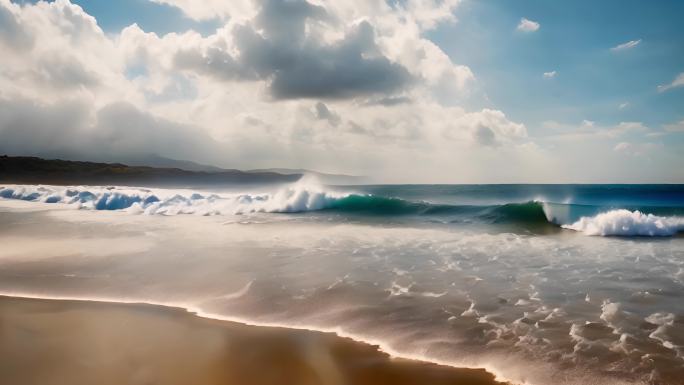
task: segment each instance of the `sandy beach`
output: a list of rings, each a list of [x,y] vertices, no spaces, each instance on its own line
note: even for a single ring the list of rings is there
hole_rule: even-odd
[[[183,309],[143,304],[123,304],[82,301],[50,300],[0,297],[0,383],[6,385],[151,384],[237,384],[262,385],[271,384],[324,385],[434,384],[473,385],[500,384],[486,370],[453,368],[434,364],[392,358],[375,347],[327,333],[280,328],[258,327],[197,317]]]

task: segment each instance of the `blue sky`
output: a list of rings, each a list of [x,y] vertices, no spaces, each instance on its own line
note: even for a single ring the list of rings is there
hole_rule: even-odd
[[[117,0],[113,1],[103,0],[76,0],[72,2],[81,6],[84,11],[96,18],[100,27],[107,33],[118,33],[124,28],[136,22],[143,30],[164,34],[172,32],[183,32],[189,30],[194,30],[204,34],[209,34],[222,24],[217,20],[197,21],[188,17],[178,8],[169,5],[155,3],[148,0]],[[22,0],[17,3],[36,3],[38,0]]]
[[[0,47],[10,59],[0,64],[0,108],[18,115],[0,122],[0,134],[6,138],[0,152],[120,161],[158,155],[234,168],[287,167],[376,176],[384,182],[684,182],[684,34],[682,1],[588,0],[564,2],[535,0],[349,0],[341,3],[335,0],[203,0],[58,0],[46,2],[0,0]],[[43,138],[70,138],[76,130],[82,141],[64,140],[56,145]],[[40,122],[58,119],[65,133]]]
[[[684,26],[680,17],[684,14],[684,1],[647,2],[632,0],[582,1],[559,2],[536,0],[503,0],[469,1],[457,10],[458,22],[441,26],[427,35],[455,60],[471,67],[480,81],[492,104],[506,111],[515,119],[522,120],[533,128],[548,120],[577,123],[585,119],[606,124],[621,121],[640,121],[656,127],[684,118],[684,87],[659,94],[656,86],[670,83],[684,68]],[[522,16],[540,23],[540,30],[530,33],[517,32],[515,28]],[[642,40],[635,48],[615,53],[610,48],[632,40]],[[554,79],[544,79],[542,73],[556,71]],[[623,103],[629,103],[623,110],[618,107]]]
[[[684,13],[684,2],[673,0],[645,2],[637,0],[573,1],[562,4],[541,0],[465,0],[456,11],[457,22],[441,24],[438,28],[426,32],[426,37],[436,43],[456,62],[468,65],[479,80],[484,98],[472,101],[472,105],[491,106],[505,110],[512,118],[526,122],[532,130],[543,129],[542,122],[549,121],[572,124],[587,120],[606,125],[621,121],[641,121],[650,126],[656,127],[684,119],[684,88],[659,93],[656,86],[670,83],[684,68],[684,27],[680,18]],[[161,34],[194,30],[206,35],[222,25],[219,19],[194,21],[177,8],[144,0],[103,1],[99,0],[74,0],[87,12],[96,17],[100,26],[108,33],[115,33],[135,22],[144,30]],[[515,28],[523,17],[540,23],[540,30],[530,33],[518,32]],[[615,53],[610,48],[632,40],[642,40],[635,48]],[[556,71],[554,79],[545,79],[542,73]]]

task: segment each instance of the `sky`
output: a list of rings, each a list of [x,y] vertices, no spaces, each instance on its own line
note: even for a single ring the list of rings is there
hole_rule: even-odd
[[[684,183],[684,2],[673,0],[653,2],[622,0],[555,2],[539,0],[198,0],[92,0],[0,1],[0,153],[80,160],[136,162],[163,157],[239,169],[296,168],[366,176],[386,183]]]

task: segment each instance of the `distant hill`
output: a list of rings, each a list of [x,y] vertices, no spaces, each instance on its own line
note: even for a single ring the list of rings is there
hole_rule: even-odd
[[[341,174],[332,174],[304,169],[274,168],[269,168],[267,169],[257,169],[247,171],[249,172],[272,172],[287,175],[312,175],[317,177],[321,183],[328,184],[361,184],[366,179],[365,177]]]
[[[145,166],[161,168],[176,168],[191,171],[214,172],[239,171],[234,169],[227,169],[211,165],[202,164],[191,161],[174,159],[164,157],[154,154],[150,154],[132,158],[128,157],[124,163],[130,166]],[[278,168],[263,168],[243,171],[249,173],[275,173],[285,175],[315,175],[322,184],[362,184],[367,179],[364,177],[349,175],[325,173],[317,171],[304,169]]]
[[[155,154],[136,158],[128,158],[124,163],[130,166],[145,166],[159,168],[176,168],[189,171],[212,172],[239,171],[240,170],[226,169],[210,165],[202,164],[186,160],[182,160],[167,158]]]
[[[196,171],[165,167],[131,166],[119,163],[102,163],[61,160],[54,159],[50,160],[34,157],[20,157],[0,156],[0,183],[52,184],[64,185],[73,184],[108,184],[154,186],[175,186],[180,187],[187,186],[233,184],[264,184],[294,182],[303,176],[297,173],[287,175],[269,171],[259,172],[247,172],[236,170]]]

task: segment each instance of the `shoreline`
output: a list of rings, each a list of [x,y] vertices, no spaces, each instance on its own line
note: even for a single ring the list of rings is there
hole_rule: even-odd
[[[196,311],[192,307],[136,301],[35,296],[1,293],[0,302],[0,361],[7,365],[31,370],[15,370],[13,374],[18,377],[17,384],[46,383],[44,378],[36,378],[36,382],[22,376],[40,377],[41,367],[52,373],[56,370],[64,370],[63,376],[73,376],[76,370],[84,382],[67,382],[71,384],[87,383],[83,370],[92,375],[91,379],[107,376],[118,383],[138,383],[112,377],[112,371],[126,377],[130,372],[121,368],[135,356],[134,360],[147,369],[148,375],[157,378],[171,375],[164,384],[175,383],[190,374],[176,373],[181,367],[197,376],[206,376],[204,384],[241,384],[246,373],[275,372],[289,373],[294,383],[321,384],[418,384],[428,382],[432,384],[493,385],[509,384],[485,368],[462,367],[388,352],[382,345],[358,339],[333,330],[318,330],[295,325],[257,324]],[[111,353],[95,350],[99,338],[106,340],[98,345],[121,345]],[[249,377],[250,383],[260,384],[290,383],[268,380]],[[218,340],[222,346],[237,346],[238,350],[222,349],[207,351],[207,346],[216,346]],[[60,374],[55,374],[49,384],[61,384]],[[243,360],[244,354],[262,357],[256,361]],[[79,366],[74,363],[84,359],[94,361],[89,365]],[[204,368],[212,362],[221,362],[220,367]],[[52,360],[38,357],[46,354],[57,357]],[[323,364],[312,357],[327,357]],[[165,345],[170,345],[160,351],[154,350]],[[135,355],[143,349],[147,354]],[[304,350],[300,341],[306,341]],[[17,354],[26,349],[26,355]],[[140,334],[146,327],[149,332]]]

